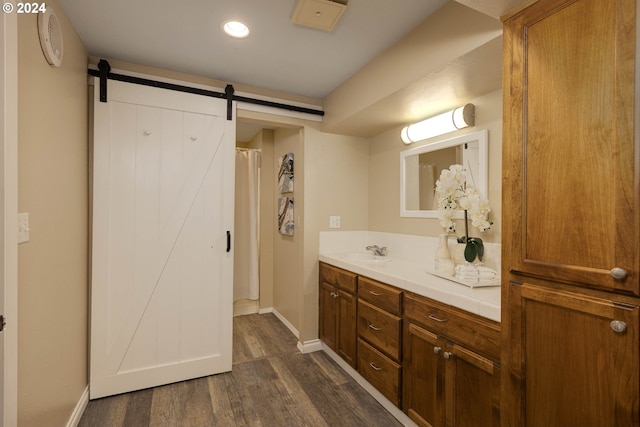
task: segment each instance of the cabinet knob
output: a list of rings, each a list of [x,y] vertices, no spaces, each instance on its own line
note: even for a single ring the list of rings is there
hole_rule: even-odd
[[[444,358],[447,359],[447,360],[452,358],[453,356],[454,355],[450,352],[444,352],[443,355]]]
[[[442,347],[437,347],[437,346],[433,348],[433,352],[436,354],[439,354],[442,349],[440,348]]]
[[[614,320],[610,322],[610,326],[613,331],[617,333],[622,333],[626,331],[627,327],[626,323],[624,321]]]
[[[622,280],[626,279],[628,273],[625,269],[616,267],[616,268],[611,269],[610,274],[614,279],[618,280]]]

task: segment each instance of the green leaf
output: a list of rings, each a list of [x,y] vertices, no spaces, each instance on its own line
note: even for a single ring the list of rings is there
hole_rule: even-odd
[[[470,240],[466,245],[464,253],[465,260],[469,262],[473,262],[475,259],[477,255],[477,250],[475,244]]]
[[[482,241],[480,238],[470,237],[467,241],[464,253],[465,260],[469,262],[473,262],[477,258],[482,261],[484,254],[484,246]]]

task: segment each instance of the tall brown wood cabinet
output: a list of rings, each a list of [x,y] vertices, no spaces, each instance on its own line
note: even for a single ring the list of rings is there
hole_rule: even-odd
[[[540,0],[504,17],[504,123],[503,134],[502,373],[501,426],[640,426],[640,343],[640,153],[636,107],[636,0]]]

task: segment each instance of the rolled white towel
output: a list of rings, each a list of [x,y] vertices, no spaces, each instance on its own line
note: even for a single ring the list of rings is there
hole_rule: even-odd
[[[494,270],[486,267],[480,266],[476,266],[468,264],[463,265],[458,265],[456,268],[456,277],[460,280],[470,282],[486,284],[490,283],[496,279],[498,273]]]

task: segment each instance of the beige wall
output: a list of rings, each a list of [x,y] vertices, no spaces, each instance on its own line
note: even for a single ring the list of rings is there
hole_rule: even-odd
[[[329,132],[365,136],[374,136],[388,129],[390,124],[406,122],[442,111],[471,97],[484,94],[501,87],[500,68],[500,43],[494,43],[501,38],[502,26],[500,21],[453,1],[449,1],[392,46],[382,52],[322,100],[325,112],[322,129]],[[489,55],[489,64],[481,63]]]
[[[88,200],[87,52],[57,2],[53,0],[46,3],[55,8],[64,36],[64,59],[61,68],[53,68],[46,62],[39,44],[36,15],[21,15],[18,20],[19,40],[19,134],[19,211],[30,213],[30,241],[19,246],[18,419],[20,426],[59,426],[66,425],[87,384]]]
[[[364,230],[368,229],[369,169],[369,141],[365,138],[323,133],[312,127],[305,127],[304,151],[305,157],[304,179],[305,183],[304,266],[300,285],[302,294],[300,312],[304,313],[299,330],[301,343],[318,338],[318,263],[319,231],[329,231],[329,216],[336,215],[341,216],[341,228],[337,231],[354,230]]]
[[[481,129],[489,129],[489,200],[492,211],[489,218],[494,222],[492,229],[482,234],[474,234],[489,242],[499,243],[501,238],[501,182],[502,122],[502,90],[468,101],[475,104],[476,120],[474,127],[445,135],[408,146],[404,145],[400,139],[400,128],[396,128],[372,138],[370,148],[369,201],[369,230],[427,236],[436,236],[443,232],[437,219],[415,218],[403,218],[399,217],[400,201],[400,164],[399,157],[401,151]],[[457,230],[464,229],[461,222]]]
[[[286,236],[279,233],[276,226],[274,230],[274,243],[273,247],[274,261],[273,307],[296,329],[300,331],[300,299],[302,295],[301,283],[302,269],[303,244],[305,235],[304,225],[304,169],[305,165],[303,141],[304,136],[302,128],[279,128],[274,130],[274,155],[273,164],[277,164],[277,159],[290,152],[294,154],[294,191],[291,193],[279,194],[277,184],[277,172],[275,168],[272,177],[275,188],[274,197],[274,211],[277,217],[278,206],[277,202],[278,198],[294,197],[294,236]]]

